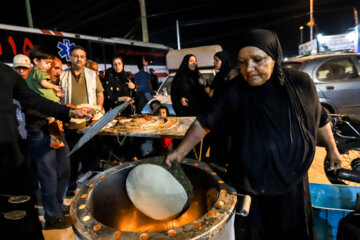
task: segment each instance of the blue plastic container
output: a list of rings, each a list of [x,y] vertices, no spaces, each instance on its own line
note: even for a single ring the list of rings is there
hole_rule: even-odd
[[[360,193],[360,187],[356,186],[339,185],[331,184],[326,184],[310,183],[310,191],[315,224],[317,237],[318,240],[336,240],[338,225],[341,218],[342,218],[355,209],[356,199],[357,193]]]

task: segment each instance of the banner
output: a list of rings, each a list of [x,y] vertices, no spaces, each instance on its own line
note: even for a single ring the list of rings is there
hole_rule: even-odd
[[[360,29],[360,25],[359,24],[355,26],[355,35],[354,48],[354,52],[359,53],[360,53],[360,43],[359,45],[360,41],[359,36]]]
[[[307,55],[316,54],[317,52],[317,42],[316,40],[312,40],[312,41],[307,42],[303,44],[299,45],[299,55]]]
[[[317,35],[316,39],[313,40],[300,45],[299,46],[299,55],[306,55],[315,54],[319,52],[332,52],[336,51],[347,52],[360,52],[360,49],[358,35],[359,26],[357,25],[354,31],[345,34],[331,35]]]
[[[321,35],[317,36],[318,43],[319,47],[319,52],[343,51],[350,52],[354,52],[355,40],[355,33],[356,32],[352,31],[350,32],[345,34],[333,35]]]

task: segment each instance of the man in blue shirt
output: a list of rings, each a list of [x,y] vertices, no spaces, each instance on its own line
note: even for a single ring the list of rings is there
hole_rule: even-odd
[[[149,73],[144,71],[144,67],[143,64],[138,64],[139,71],[135,74],[134,79],[137,89],[138,98],[136,102],[137,102],[137,112],[140,113],[142,109],[146,104],[146,102],[150,100],[152,98],[151,93],[152,89],[151,88],[151,81],[150,83],[151,78]]]

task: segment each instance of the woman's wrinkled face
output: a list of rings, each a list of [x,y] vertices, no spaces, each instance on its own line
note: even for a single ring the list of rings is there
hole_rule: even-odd
[[[214,67],[217,71],[218,70],[221,68],[222,62],[220,58],[216,56],[214,56]]]
[[[241,49],[238,54],[239,69],[245,81],[251,86],[260,86],[270,79],[272,73],[274,68],[275,62],[273,59],[262,50],[256,47],[249,46]]]
[[[124,65],[123,64],[122,60],[120,58],[116,58],[115,60],[114,58],[113,65],[113,69],[118,73],[122,72],[123,70]]]
[[[192,56],[189,58],[188,67],[191,71],[194,71],[196,69],[197,65],[197,61],[195,56]]]

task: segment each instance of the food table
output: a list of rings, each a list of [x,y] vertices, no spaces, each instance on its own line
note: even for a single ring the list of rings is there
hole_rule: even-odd
[[[100,130],[97,134],[99,135],[122,136],[138,137],[151,138],[165,138],[182,139],[190,126],[194,121],[197,117],[175,117],[171,116],[166,118],[175,118],[179,121],[177,124],[168,128],[158,129],[159,128],[151,129],[146,129],[142,132],[140,128],[135,131],[130,132],[125,130],[121,132],[121,129],[116,129],[116,127],[108,127],[106,126]],[[84,128],[79,130],[80,133],[85,133],[88,128]]]

